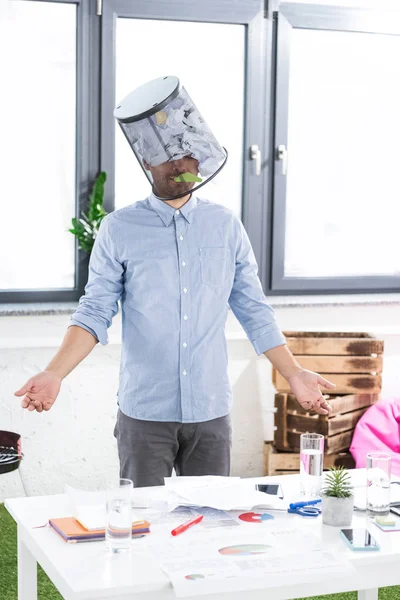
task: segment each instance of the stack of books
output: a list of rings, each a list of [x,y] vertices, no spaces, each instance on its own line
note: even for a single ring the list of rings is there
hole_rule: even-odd
[[[57,518],[48,520],[50,525],[67,543],[72,543],[94,541],[105,540],[105,528],[89,528],[74,517],[65,517],[63,518]],[[150,533],[150,523],[145,520],[134,520],[132,524],[132,537],[138,537]]]

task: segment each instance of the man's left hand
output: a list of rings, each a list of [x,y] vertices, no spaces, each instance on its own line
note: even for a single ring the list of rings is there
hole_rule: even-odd
[[[290,385],[292,391],[302,408],[308,411],[313,411],[322,415],[329,415],[332,409],[328,402],[324,398],[319,386],[321,386],[327,389],[333,389],[337,386],[314,372],[304,369],[302,369],[295,374],[287,378],[287,380]]]

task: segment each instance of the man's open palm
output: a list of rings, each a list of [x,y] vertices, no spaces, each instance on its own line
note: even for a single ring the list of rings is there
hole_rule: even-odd
[[[327,389],[334,389],[336,385],[323,378],[318,374],[304,369],[287,379],[299,403],[305,410],[314,411],[319,414],[327,415],[331,412],[331,408],[329,404],[324,398],[319,386],[321,386]]]
[[[37,410],[37,412],[48,411],[54,403],[58,395],[62,381],[60,377],[54,373],[43,371],[32,377],[18,390],[14,394],[19,397],[24,396],[21,402],[21,406],[29,411]]]

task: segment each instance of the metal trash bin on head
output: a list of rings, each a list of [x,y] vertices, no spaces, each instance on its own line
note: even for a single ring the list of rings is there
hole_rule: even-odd
[[[155,183],[150,168],[191,156],[198,163],[188,177],[175,181],[171,188],[171,194],[160,199],[169,200],[182,197],[202,187],[220,172],[227,160],[227,150],[220,145],[187,92],[176,76],[168,76],[155,79],[135,89],[118,104],[114,111],[114,115],[152,187]]]

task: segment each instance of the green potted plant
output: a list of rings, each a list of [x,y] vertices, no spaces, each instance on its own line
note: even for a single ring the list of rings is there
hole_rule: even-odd
[[[322,520],[324,524],[332,526],[341,527],[350,526],[352,521],[354,505],[353,489],[349,471],[345,468],[341,466],[339,467],[332,467],[326,475],[323,488],[321,493],[322,503]]]
[[[104,190],[104,186],[106,179],[106,173],[101,171],[96,178],[94,183],[92,192],[89,198],[88,208],[86,213],[82,211],[80,219],[72,218],[72,226],[69,230],[78,239],[79,248],[90,254],[102,220],[107,214],[103,206]]]

